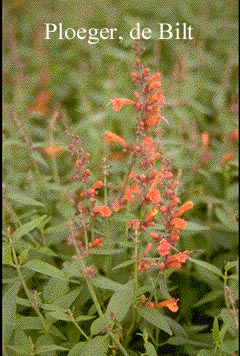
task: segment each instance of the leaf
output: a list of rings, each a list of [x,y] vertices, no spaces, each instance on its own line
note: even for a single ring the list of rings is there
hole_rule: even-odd
[[[185,231],[186,232],[199,232],[203,231],[210,230],[210,228],[208,226],[193,222],[189,221],[184,229],[183,232]]]
[[[219,326],[218,319],[216,316],[214,319],[212,333],[214,342],[217,346],[221,341],[220,332]]]
[[[144,345],[146,352],[146,356],[157,356],[156,350],[155,349],[153,345],[154,344],[152,344],[149,342],[145,342]]]
[[[198,260],[193,258],[188,257],[190,258],[188,258],[191,262],[195,263],[195,264],[200,266],[215,274],[217,274],[217,275],[222,277],[222,272],[215,266],[207,262]]]
[[[50,315],[55,318],[55,319],[60,320],[71,322],[72,321],[70,315],[66,314],[65,312],[59,311],[51,311],[53,312],[49,312],[48,315]]]
[[[187,343],[188,341],[189,340],[185,338],[180,336],[173,336],[171,337],[167,340],[167,342],[168,344],[173,345],[183,345]]]
[[[18,316],[18,317],[16,320],[16,328],[22,329],[23,330],[27,329],[40,330],[43,328],[43,325],[39,317],[27,316]]]
[[[148,307],[144,307],[140,308],[138,306],[137,311],[137,313],[146,320],[153,325],[159,328],[164,331],[170,335],[172,335],[173,334],[171,329],[166,318],[165,317],[160,311],[156,309],[152,309]]]
[[[2,260],[3,264],[8,265],[12,265],[12,260],[11,249],[8,243],[4,241],[3,240],[2,249]]]
[[[116,249],[100,248],[91,248],[89,251],[90,256],[91,254],[96,255],[110,255],[122,253],[124,251],[121,249]]]
[[[206,303],[212,302],[217,300],[216,299],[222,298],[223,297],[223,293],[222,290],[214,289],[216,290],[213,290],[208,293],[202,298],[192,305],[193,308],[198,307]]]
[[[75,344],[68,354],[67,356],[80,356],[80,354],[83,349],[83,348],[86,343],[87,342],[80,342],[76,344]]]
[[[200,350],[197,354],[197,356],[212,356],[213,354],[213,350],[201,349],[203,350]]]
[[[131,281],[122,286],[122,288],[115,292],[112,296],[108,304],[106,312],[107,315],[110,316],[113,310],[115,312],[116,320],[120,322],[122,321],[128,312],[133,300],[134,289],[133,286],[133,281]]]
[[[4,343],[8,344],[7,343],[10,338],[10,337],[15,325],[16,314],[17,298],[17,294],[19,290],[20,286],[20,282],[16,282],[18,283],[13,284],[6,292],[3,297],[2,301],[3,315],[3,321],[2,325],[3,329],[3,337]]]
[[[92,283],[97,287],[103,289],[111,290],[116,291],[122,288],[122,284],[121,284],[106,277],[102,276],[99,275],[99,276],[92,278]]]
[[[25,235],[43,223],[43,222],[47,217],[47,215],[43,215],[43,216],[36,218],[29,222],[19,227],[13,234],[13,239],[18,239]]]
[[[80,352],[78,356],[85,356],[89,355],[100,356],[105,356],[107,352],[109,343],[110,342],[109,337],[103,336],[96,336],[96,337],[86,343],[85,344]]]
[[[40,345],[42,346],[37,346],[35,352],[38,353],[48,352],[58,350],[64,351],[68,351],[70,349],[56,345]]]
[[[42,274],[50,276],[54,278],[61,279],[65,279],[65,276],[62,271],[61,271],[55,267],[47,263],[37,259],[33,259],[33,260],[28,261],[25,265],[27,268],[36,272],[38,272]]]
[[[93,321],[92,325],[91,323],[91,329],[90,327],[91,333],[91,335],[95,335],[101,332],[106,325],[112,321],[107,319],[106,318],[101,316],[102,317],[100,317]]]
[[[126,261],[114,267],[113,270],[115,270],[126,267],[133,264],[134,262],[134,260],[129,260],[127,261]]]
[[[6,194],[9,199],[17,202],[23,204],[21,205],[32,206],[39,206],[44,207],[44,204],[32,198],[31,198],[24,193],[19,191],[16,191],[14,188],[14,191],[8,191],[7,194]]]
[[[75,321],[87,321],[92,319],[96,317],[94,316],[85,315],[81,315],[77,317],[76,316]]]

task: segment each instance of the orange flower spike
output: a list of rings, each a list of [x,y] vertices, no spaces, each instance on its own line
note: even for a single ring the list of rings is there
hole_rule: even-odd
[[[158,247],[157,248],[158,251],[160,256],[165,256],[169,254],[171,250],[171,245],[167,240],[163,238],[160,242]]]
[[[175,218],[174,218],[170,221],[171,225],[173,225],[175,228],[180,229],[184,229],[187,223],[185,220],[177,217]]]
[[[116,134],[112,132],[108,131],[106,131],[104,135],[104,137],[105,141],[110,143],[111,142],[118,143],[125,147],[129,146],[128,145],[125,140]]]
[[[175,217],[179,217],[185,212],[193,208],[194,207],[194,203],[191,201],[189,201],[185,203],[176,211],[175,216]]]
[[[143,141],[143,143],[144,151],[150,154],[154,154],[155,153],[154,142],[152,138],[147,136],[146,136]]]
[[[95,207],[93,211],[94,213],[98,213],[104,217],[108,217],[111,216],[112,212],[110,208],[108,206],[104,205],[103,206],[99,206]]]
[[[145,304],[145,306],[147,306],[151,308],[154,308],[155,306],[153,302],[151,301],[147,301]]]
[[[148,222],[154,219],[158,212],[158,210],[154,207],[150,209],[148,213],[147,213],[145,218],[145,222]]]
[[[239,138],[239,133],[238,129],[234,129],[234,130],[230,132],[228,136],[228,140],[232,142],[238,142]]]
[[[111,101],[113,105],[113,110],[117,112],[121,110],[122,106],[127,104],[129,105],[133,105],[136,103],[132,100],[127,98],[116,98],[116,97],[111,100]]]
[[[160,302],[155,305],[155,308],[158,309],[162,308],[163,307],[167,307],[170,311],[175,312],[177,312],[179,308],[177,304],[177,302],[180,300],[178,299],[173,298],[171,299],[165,300]]]

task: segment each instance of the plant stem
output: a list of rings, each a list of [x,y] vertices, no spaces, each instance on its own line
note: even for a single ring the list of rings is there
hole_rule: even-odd
[[[26,284],[24,277],[21,271],[21,267],[20,267],[16,253],[16,251],[14,247],[13,242],[10,237],[10,240],[9,238],[12,253],[15,266],[16,269],[18,273],[18,275],[24,290],[31,304],[34,302]],[[48,332],[48,327],[45,320],[43,316],[39,310],[38,307],[34,307],[34,309],[41,321],[46,332],[47,330]]]
[[[72,321],[75,326],[80,332],[87,340],[91,340],[90,339],[86,334],[77,323],[75,319],[74,320],[73,312],[69,309],[68,308],[68,313]]]

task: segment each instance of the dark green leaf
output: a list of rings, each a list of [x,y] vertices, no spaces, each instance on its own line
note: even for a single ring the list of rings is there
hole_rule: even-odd
[[[8,344],[7,343],[10,338],[10,337],[15,325],[16,314],[17,298],[17,294],[19,290],[20,286],[20,282],[16,282],[18,283],[13,284],[6,292],[3,297],[2,302],[3,314],[2,318],[3,318],[2,328],[3,326],[3,337],[4,343]]]
[[[62,271],[61,271],[55,267],[43,261],[36,259],[35,259],[28,261],[25,265],[25,267],[29,268],[29,269],[42,274],[50,276],[54,278],[60,279],[64,279],[65,277],[65,276]]]
[[[36,218],[29,222],[19,227],[13,234],[13,239],[18,239],[25,235],[29,232],[36,228],[37,227],[42,224],[47,217],[47,215],[43,215],[42,217]]]

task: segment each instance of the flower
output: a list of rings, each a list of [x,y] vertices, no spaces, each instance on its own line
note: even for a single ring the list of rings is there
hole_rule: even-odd
[[[192,201],[189,201],[185,203],[176,211],[175,216],[175,217],[179,217],[185,212],[193,208],[194,205]]]
[[[111,101],[113,105],[113,110],[117,112],[121,110],[122,106],[127,104],[132,105],[136,104],[135,103],[133,100],[126,98],[118,98],[116,97],[111,100]]]
[[[174,226],[175,228],[180,229],[184,229],[186,225],[186,221],[183,219],[177,217],[173,218],[170,222],[170,224]]]
[[[155,207],[154,207],[150,209],[146,215],[145,220],[145,222],[149,222],[150,221],[157,215],[158,211]]]
[[[128,145],[125,140],[116,134],[112,132],[108,131],[106,131],[104,135],[104,138],[106,142],[113,142],[118,143],[125,147],[128,146]]]
[[[229,161],[233,159],[233,154],[231,152],[227,152],[227,153],[223,155],[222,160],[220,164],[223,168]]]
[[[152,96],[149,100],[149,104],[151,105],[152,103],[159,102],[160,104],[164,104],[166,102],[165,97],[162,92],[158,92]]]
[[[160,115],[156,115],[151,117],[150,117],[146,119],[146,124],[149,126],[155,126],[162,118],[162,116]]]
[[[98,213],[104,217],[108,217],[111,216],[112,212],[110,208],[108,206],[104,205],[102,206],[98,206],[93,209],[93,211],[96,215]]]
[[[168,299],[160,302],[154,305],[156,306],[153,306],[157,309],[159,309],[163,307],[167,307],[170,311],[175,312],[177,312],[179,308],[177,304],[177,302],[180,300],[177,298],[178,299],[174,298],[170,298],[172,299]]]
[[[49,156],[50,157],[58,155],[62,153],[63,152],[63,148],[61,148],[61,147],[57,145],[52,145],[54,146],[49,146],[43,149],[43,152]]]
[[[161,196],[159,191],[155,188],[154,189],[150,188],[146,195],[146,199],[150,201],[154,204],[158,204],[160,201]]]
[[[169,254],[171,250],[171,245],[167,240],[163,238],[160,242],[157,248],[158,251],[160,256],[164,256]]]
[[[186,251],[175,254],[166,258],[165,262],[161,263],[160,265],[160,269],[163,270],[169,268],[174,268],[179,269],[181,268],[183,263],[185,263],[190,252],[191,251],[186,250]]]
[[[201,136],[202,145],[204,149],[208,149],[210,138],[209,133],[205,131],[205,132],[202,133]]]

